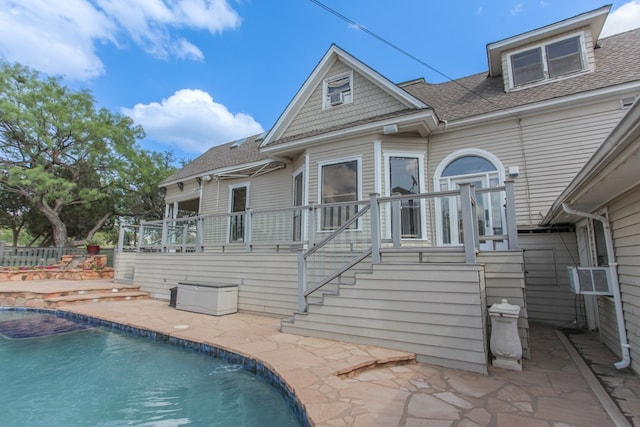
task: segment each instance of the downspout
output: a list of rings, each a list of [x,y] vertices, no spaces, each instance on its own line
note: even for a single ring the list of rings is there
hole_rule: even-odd
[[[624,320],[617,269],[617,264],[615,257],[612,235],[609,222],[606,217],[578,211],[570,208],[563,203],[562,208],[566,213],[599,221],[603,224],[603,228],[610,271],[612,289],[618,329],[620,345],[622,356],[622,360],[613,365],[618,369],[624,369],[630,365],[630,348],[627,338]]]

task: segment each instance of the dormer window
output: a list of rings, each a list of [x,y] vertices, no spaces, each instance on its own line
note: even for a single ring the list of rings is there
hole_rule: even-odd
[[[537,82],[556,78],[585,70],[583,55],[583,46],[582,37],[579,35],[573,37],[564,39],[550,43],[543,44],[531,49],[514,53],[510,55],[510,63],[512,74],[512,87],[518,87]]]
[[[352,102],[352,91],[353,77],[352,73],[347,73],[325,80],[324,85],[324,99],[323,108],[325,109]]]

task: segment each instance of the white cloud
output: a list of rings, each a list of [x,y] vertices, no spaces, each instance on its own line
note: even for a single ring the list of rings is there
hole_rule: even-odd
[[[513,16],[514,16],[521,13],[524,9],[525,2],[522,2],[517,4],[510,10],[510,14]]]
[[[127,45],[131,41],[153,56],[160,58],[176,57],[182,59],[202,60],[204,56],[199,48],[187,40],[174,35],[175,31],[185,29],[207,31],[214,34],[240,26],[240,18],[225,0],[182,0],[178,2],[163,0],[0,0],[0,56],[12,61],[16,61],[49,74],[61,74],[73,79],[86,80],[104,74],[104,66],[96,51],[96,43],[112,43],[119,47]]]
[[[640,27],[640,0],[633,0],[624,4],[609,14],[600,37],[605,37]]]
[[[262,132],[262,126],[249,115],[241,113],[232,114],[224,105],[214,102],[211,96],[202,90],[183,89],[174,93],[171,97],[164,99],[159,103],[137,104],[131,109],[122,108],[122,113],[129,116],[137,123],[143,126],[149,140],[175,147],[183,151],[191,153],[202,153],[212,146]]]
[[[114,41],[113,34],[117,27],[110,20],[84,0],[53,0],[49,1],[25,0],[14,2],[0,0],[0,55],[11,61],[16,61],[42,71],[53,74],[65,74],[80,79],[88,79],[103,73],[103,64],[95,54],[94,42],[99,41]]]

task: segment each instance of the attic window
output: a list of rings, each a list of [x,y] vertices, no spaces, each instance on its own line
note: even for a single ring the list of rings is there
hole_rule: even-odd
[[[325,109],[352,102],[352,87],[353,79],[352,73],[347,73],[325,80],[323,89],[324,95],[324,99],[323,108]]]
[[[573,37],[564,39],[550,43],[543,44],[531,49],[514,53],[510,55],[510,63],[512,74],[512,87],[517,87],[537,82],[556,78],[585,70],[583,58],[583,49],[582,36],[578,35]]]

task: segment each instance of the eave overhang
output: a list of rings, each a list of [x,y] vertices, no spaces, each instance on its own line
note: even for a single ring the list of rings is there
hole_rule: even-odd
[[[282,154],[308,146],[353,138],[365,135],[382,135],[386,126],[396,125],[397,129],[396,133],[402,133],[413,132],[425,137],[439,127],[439,121],[432,110],[428,109],[413,113],[386,119],[343,128],[320,133],[315,135],[297,138],[290,141],[270,145],[262,147],[261,151],[271,155]]]
[[[209,171],[195,175],[161,183],[160,187],[164,187],[195,179],[209,181],[212,179],[222,180],[226,179],[253,178],[286,167],[283,161],[272,159],[266,159],[261,161],[244,164],[230,166]]]

